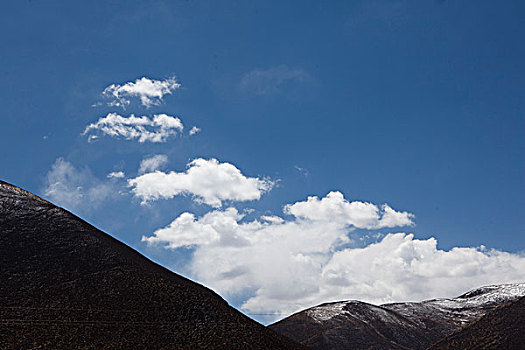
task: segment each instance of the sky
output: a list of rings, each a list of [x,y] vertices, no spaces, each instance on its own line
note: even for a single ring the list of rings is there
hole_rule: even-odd
[[[39,195],[67,209],[159,263],[216,291],[236,308],[264,324],[322,302],[355,299],[376,303],[455,296],[485,284],[525,281],[524,187],[525,125],[525,4],[521,1],[383,0],[355,1],[126,1],[0,1],[0,119],[0,178]]]

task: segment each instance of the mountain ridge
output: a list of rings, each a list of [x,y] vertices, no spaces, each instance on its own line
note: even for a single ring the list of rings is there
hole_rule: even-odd
[[[482,316],[487,312],[505,303],[516,299],[525,295],[525,283],[510,283],[512,284],[491,285],[478,288],[465,293],[455,298],[432,299],[419,302],[391,303],[376,305],[354,300],[326,303],[298,312],[269,326],[276,331],[314,349],[344,349],[350,347],[357,349],[425,349],[470,322]]]

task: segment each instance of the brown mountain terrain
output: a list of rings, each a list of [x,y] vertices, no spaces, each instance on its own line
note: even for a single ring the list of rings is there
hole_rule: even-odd
[[[433,350],[457,350],[492,349],[505,349],[512,350],[525,349],[525,296],[515,301],[511,302],[493,310],[442,340],[430,348]]]
[[[452,299],[437,299],[418,302],[385,304],[379,306],[357,301],[346,301],[324,304],[304,310],[271,325],[271,329],[313,349],[425,349],[445,337],[450,335],[463,326],[479,318],[489,311],[510,301],[525,296],[525,283],[488,286],[474,290]]]
[[[198,349],[299,349],[301,346],[246,317],[230,306],[215,293],[152,262],[132,249],[65,210],[15,186],[0,181],[0,349],[7,349]]]

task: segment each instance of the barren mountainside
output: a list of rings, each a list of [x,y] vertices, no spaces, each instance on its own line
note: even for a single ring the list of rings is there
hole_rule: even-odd
[[[15,186],[0,181],[0,349],[42,348],[65,349],[194,349],[198,348],[221,349],[297,349],[301,346],[249,319],[230,306],[215,293],[152,262],[137,252],[70,213]]]
[[[299,342],[314,349],[425,349],[470,322],[479,318],[489,311],[507,302],[514,300],[525,295],[525,283],[488,286],[471,291],[456,298],[446,299],[436,299],[419,302],[383,304],[379,306],[357,301],[347,301],[323,304],[300,312],[273,324],[270,328]]]
[[[520,299],[510,302],[490,311],[479,319],[472,322],[439,342],[430,348],[433,350],[458,350],[491,349],[519,350],[525,348],[525,296]]]

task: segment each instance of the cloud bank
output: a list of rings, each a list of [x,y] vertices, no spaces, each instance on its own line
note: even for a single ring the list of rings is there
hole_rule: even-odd
[[[142,77],[133,82],[128,82],[122,85],[118,84],[112,84],[104,89],[103,94],[104,97],[111,99],[108,105],[113,106],[125,107],[131,103],[131,99],[138,98],[141,104],[147,108],[150,108],[151,106],[158,105],[163,101],[163,97],[168,94],[172,94],[173,91],[180,88],[181,84],[177,82],[174,76],[165,80],[158,80],[150,79],[146,77]]]
[[[278,216],[263,216],[251,221],[244,220],[244,214],[233,208],[211,211],[199,218],[190,212],[181,214],[167,226],[141,239],[151,245],[160,245],[170,249],[191,248],[194,253],[188,267],[190,275],[228,298],[233,297],[244,300],[241,307],[249,313],[275,313],[284,315],[327,301],[355,299],[376,303],[425,299],[437,296],[455,296],[473,287],[493,283],[521,281],[525,270],[525,257],[496,250],[487,250],[482,247],[453,248],[447,251],[438,249],[435,238],[416,240],[412,234],[398,233],[385,235],[379,242],[357,248],[347,235],[350,231],[357,228],[362,229],[413,225],[411,213],[393,210],[389,205],[378,206],[370,203],[346,200],[340,192],[332,192],[322,198],[314,197],[285,206],[284,213],[292,216],[286,219]]]
[[[102,117],[96,122],[88,125],[85,129],[82,135],[89,135],[88,140],[91,141],[97,138],[99,134],[107,135],[113,137],[121,137],[127,140],[137,140],[141,143],[147,142],[158,143],[166,142],[170,137],[174,137],[184,129],[183,124],[179,118],[163,114],[157,114],[150,118],[146,116],[137,117],[132,114],[127,118],[116,113],[109,113],[106,117]]]
[[[255,177],[248,177],[242,174],[240,170],[231,163],[221,163],[215,159],[205,159],[199,158],[188,163],[186,172],[178,172],[172,171],[168,173],[157,171],[144,174],[129,180],[128,183],[136,197],[140,198],[144,204],[150,201],[172,198],[179,195],[192,195],[196,201],[215,207],[221,207],[224,201],[247,201],[260,199],[261,195],[269,190],[274,186],[274,182],[267,179]]]

